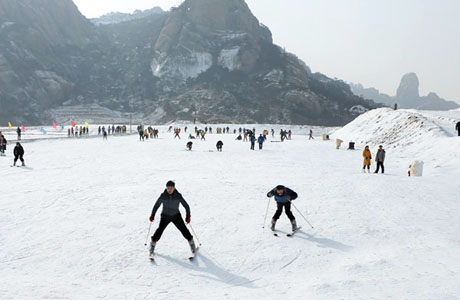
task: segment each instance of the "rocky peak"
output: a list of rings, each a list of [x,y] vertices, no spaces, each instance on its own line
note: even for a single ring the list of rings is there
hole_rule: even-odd
[[[401,99],[408,101],[415,99],[417,99],[420,97],[419,92],[419,80],[416,74],[414,73],[408,73],[403,76],[401,80],[400,84],[397,90],[397,93],[396,98]]]

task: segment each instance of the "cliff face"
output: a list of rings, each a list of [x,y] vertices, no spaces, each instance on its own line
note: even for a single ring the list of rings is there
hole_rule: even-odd
[[[55,118],[52,113],[64,106],[72,119],[72,107],[95,103],[116,112],[135,112],[138,119],[161,121],[198,118],[203,121],[256,122],[338,125],[348,122],[361,112],[375,106],[352,94],[349,87],[341,81],[332,80],[321,74],[312,74],[308,67],[293,54],[287,53],[273,43],[270,30],[259,23],[243,0],[187,0],[180,6],[166,13],[147,13],[141,16],[123,16],[123,22],[111,21],[97,27],[82,16],[71,0],[0,0],[0,118],[12,121],[46,122]]]

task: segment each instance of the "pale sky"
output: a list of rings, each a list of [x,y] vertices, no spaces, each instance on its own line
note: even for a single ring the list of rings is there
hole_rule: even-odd
[[[275,0],[247,0],[248,5],[259,20],[271,29],[276,44],[297,55],[309,65],[314,72],[318,71],[331,77],[362,84],[367,87],[374,87],[387,94],[394,95],[403,74],[413,71],[419,75],[422,96],[432,91],[449,100],[460,101],[460,1],[456,0]],[[166,10],[172,6],[180,4],[182,0],[74,0],[82,13],[89,18],[113,11],[130,12],[136,9],[144,9],[159,6]]]

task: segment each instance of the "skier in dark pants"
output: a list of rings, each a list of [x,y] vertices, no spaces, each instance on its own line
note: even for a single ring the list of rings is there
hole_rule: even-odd
[[[219,140],[216,145],[216,146],[218,152],[222,152],[223,144],[223,142]]]
[[[263,144],[265,141],[264,137],[263,137],[261,133],[257,140],[259,145],[259,150],[262,150],[263,148]]]
[[[254,150],[255,150],[255,145],[256,139],[254,135],[252,135],[250,139],[251,144],[251,148],[249,149]]]
[[[386,153],[382,145],[380,145],[375,159],[377,164],[377,168],[375,172],[373,173],[378,173],[381,167],[382,171],[382,175],[384,172],[384,162]]]
[[[14,157],[14,161],[13,166],[15,166],[18,159],[20,159],[22,163],[22,166],[25,166],[25,162],[23,157],[24,155],[24,150],[20,143],[18,142],[17,142],[15,147],[13,151]]]
[[[17,139],[20,140],[21,140],[21,137],[22,131],[20,127],[17,127],[17,131],[16,129],[17,133]]]
[[[273,232],[277,221],[280,217],[284,208],[286,214],[291,222],[292,226],[292,232],[298,229],[295,217],[294,216],[291,211],[291,201],[295,200],[298,196],[296,192],[284,186],[280,185],[268,192],[267,197],[271,198],[274,196],[277,203],[277,210],[274,216],[273,215],[271,229]]]
[[[162,204],[163,206],[159,227],[151,238],[150,255],[153,256],[156,244],[160,239],[167,226],[172,222],[182,234],[183,236],[189,243],[192,253],[195,253],[196,249],[193,237],[186,226],[179,210],[179,204],[182,204],[186,211],[185,223],[189,224],[191,220],[190,207],[179,192],[175,188],[175,183],[172,181],[168,181],[164,192],[160,195],[153,208],[150,218],[150,222],[153,222],[157,211]]]
[[[456,125],[456,129],[458,132],[458,136],[460,136],[460,120]]]

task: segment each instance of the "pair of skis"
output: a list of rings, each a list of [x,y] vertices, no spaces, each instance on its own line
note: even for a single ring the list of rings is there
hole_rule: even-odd
[[[301,228],[302,227],[297,227],[295,230],[290,233],[287,233],[286,236],[289,237],[293,237],[297,231],[298,232]],[[277,237],[279,237],[278,231],[276,230],[274,230],[272,231],[274,236]]]
[[[189,261],[193,261],[194,260],[199,249],[199,247],[197,247],[194,252],[193,251],[189,257],[188,256]],[[153,263],[155,260],[155,254],[149,254],[149,258]]]

